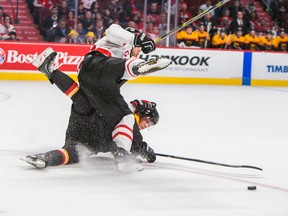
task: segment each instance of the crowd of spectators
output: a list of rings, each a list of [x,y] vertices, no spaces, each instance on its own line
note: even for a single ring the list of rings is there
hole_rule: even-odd
[[[177,46],[185,48],[209,48],[224,49],[247,50],[259,50],[272,51],[274,50],[286,52],[287,48],[288,38],[283,28],[279,30],[279,35],[274,36],[272,31],[268,30],[261,36],[257,36],[255,29],[251,28],[247,34],[243,34],[243,30],[241,27],[237,28],[234,34],[228,34],[224,28],[218,29],[211,39],[209,34],[204,30],[204,25],[202,22],[199,26],[198,30],[194,31],[192,30],[192,26],[188,26],[186,29],[181,31],[177,33]]]
[[[214,0],[208,0],[197,6],[197,12],[191,9],[193,5],[195,10],[195,1],[189,0],[178,0],[178,6],[176,0],[171,0],[171,5],[168,6],[168,0],[147,0],[147,10],[144,14],[144,0],[80,0],[76,7],[74,0],[27,0],[30,10],[33,15],[35,24],[38,25],[40,32],[43,36],[45,41],[51,42],[74,43],[91,44],[103,37],[106,29],[113,23],[119,24],[123,27],[132,27],[149,34],[151,38],[155,39],[167,32],[167,16],[168,8],[170,9],[170,20],[176,20],[179,22],[169,26],[171,30],[176,26],[185,22],[194,16],[212,7]],[[235,0],[230,3],[208,13],[202,18],[176,34],[176,45],[180,47],[188,47],[228,49],[274,50],[286,51],[288,40],[286,33],[288,26],[288,17],[286,12],[288,8],[288,0],[266,0],[270,7],[272,21],[271,26],[267,24],[267,20],[263,18],[258,18],[257,11],[254,4],[256,0],[248,0],[243,6],[240,0]],[[16,32],[9,16],[3,12],[3,8],[0,7],[0,31],[1,39],[17,40]]]
[[[17,37],[16,31],[12,22],[11,16],[8,15],[10,14],[5,13],[3,8],[4,7],[0,6],[0,40],[5,40],[16,41],[20,40]]]
[[[106,1],[102,0],[86,0],[80,1],[76,8],[69,0],[54,0],[56,1],[46,0],[44,2],[38,2],[41,0],[35,0],[30,6],[31,11],[33,14],[35,23],[39,26],[40,31],[46,41],[53,42],[82,43],[91,43],[98,40],[103,37],[106,29],[113,23],[117,23],[124,27],[133,27],[139,29],[143,28],[143,2],[139,0],[125,0],[121,1],[115,0]],[[147,26],[147,30],[152,33],[154,26]],[[152,7],[151,9],[151,13],[155,13]],[[160,12],[156,11],[160,16]]]
[[[278,20],[271,21],[272,26],[266,25],[266,18],[259,19],[257,16],[257,12],[253,1],[249,2],[244,6],[242,6],[240,1],[235,0],[231,6],[224,6],[208,13],[201,19],[181,31],[177,33],[177,45],[180,47],[209,48],[247,50],[268,50],[287,51],[288,43],[288,38],[283,23]],[[192,17],[188,9],[188,6],[186,2],[182,2],[180,8],[180,16],[182,16],[179,20],[180,24],[188,20]],[[211,0],[208,0],[203,4],[199,6],[198,13],[211,8]],[[274,0],[278,2],[283,0]],[[271,4],[275,2],[272,0]]]

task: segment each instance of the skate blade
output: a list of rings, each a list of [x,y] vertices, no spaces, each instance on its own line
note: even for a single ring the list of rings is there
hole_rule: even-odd
[[[29,160],[28,158],[18,158],[23,161],[24,161],[29,164],[33,166],[38,169],[42,169],[46,168],[46,163],[44,161],[37,159],[36,160],[36,161]]]

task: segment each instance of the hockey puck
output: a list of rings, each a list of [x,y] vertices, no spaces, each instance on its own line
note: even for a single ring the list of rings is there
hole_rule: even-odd
[[[247,189],[250,190],[256,190],[258,188],[255,186],[248,186]]]

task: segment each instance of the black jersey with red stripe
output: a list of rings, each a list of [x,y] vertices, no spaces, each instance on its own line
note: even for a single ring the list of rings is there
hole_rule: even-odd
[[[90,57],[84,59],[82,67],[79,72],[78,79],[83,92],[94,109],[88,116],[83,115],[72,108],[71,114],[67,131],[66,132],[66,141],[75,140],[93,147],[96,151],[103,152],[109,151],[109,145],[115,142],[115,139],[121,136],[130,136],[132,140],[131,149],[138,149],[142,143],[142,136],[136,123],[135,119],[133,119],[133,124],[130,124],[129,129],[125,126],[116,127],[125,116],[133,114],[120,92],[120,88],[119,84],[123,84],[123,72],[125,71],[126,63],[128,60],[105,56],[98,52],[93,52]],[[113,132],[115,132],[115,128],[124,130],[120,130],[112,135]],[[133,129],[133,133],[128,133],[126,132]]]

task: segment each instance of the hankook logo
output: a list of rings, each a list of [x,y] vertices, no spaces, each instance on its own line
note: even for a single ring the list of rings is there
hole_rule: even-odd
[[[180,65],[182,66],[186,65],[197,66],[209,66],[209,59],[212,57],[205,57],[195,56],[189,57],[191,56],[176,56],[172,55],[170,56],[160,55],[162,56],[161,57],[165,57],[170,59],[171,61],[172,59],[172,64],[176,65]],[[161,56],[156,55],[141,55],[138,57],[146,61],[147,61],[154,58],[159,57],[160,57]]]

